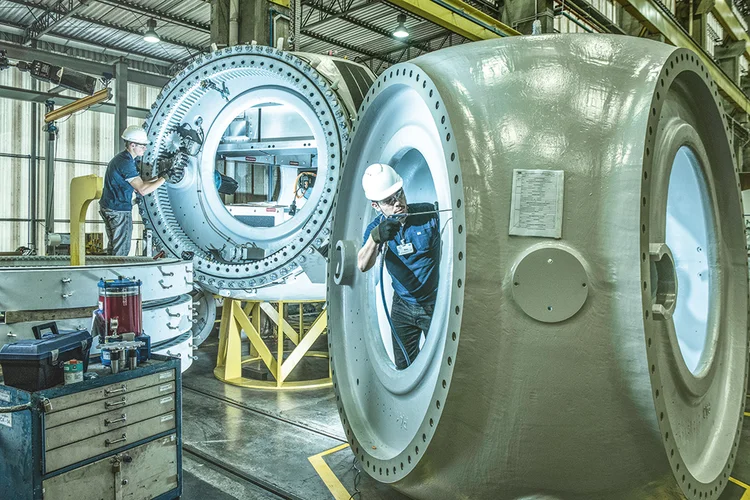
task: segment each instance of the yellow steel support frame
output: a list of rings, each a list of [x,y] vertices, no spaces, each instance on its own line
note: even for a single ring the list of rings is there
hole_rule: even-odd
[[[479,10],[459,0],[387,0],[385,1],[441,26],[472,41],[484,40],[506,36],[521,35],[519,32]]]
[[[70,187],[70,254],[72,266],[80,266],[85,265],[85,223],[87,210],[91,202],[100,198],[102,194],[103,184],[103,178],[92,174],[86,176],[76,177],[71,180]]]
[[[671,43],[676,46],[691,49],[708,69],[709,73],[718,86],[735,105],[745,113],[750,112],[750,100],[728,76],[720,70],[716,64],[687,33],[670,18],[662,10],[653,0],[617,0],[628,12],[655,32],[661,33]]]
[[[290,374],[305,356],[328,358],[328,353],[311,351],[311,347],[327,329],[327,315],[324,309],[308,330],[304,331],[302,302],[320,303],[325,301],[312,301],[292,302],[299,305],[300,318],[299,330],[295,330],[284,318],[285,301],[276,302],[278,310],[270,303],[257,301],[243,301],[225,298],[222,313],[219,337],[219,347],[216,367],[214,371],[215,377],[226,383],[248,388],[282,390],[291,389],[309,389],[330,386],[332,383],[330,369],[327,377],[313,380],[286,381]],[[277,349],[274,354],[260,336],[260,322],[261,314],[266,314],[276,326]],[[270,381],[258,380],[242,376],[242,365],[258,361],[262,361],[276,380]],[[241,334],[243,330],[250,343],[249,355],[243,356]],[[284,358],[284,338],[289,338],[296,347]]]

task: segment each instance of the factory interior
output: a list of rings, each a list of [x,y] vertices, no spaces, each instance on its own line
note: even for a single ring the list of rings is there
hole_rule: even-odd
[[[749,318],[750,164],[750,0],[0,0],[0,500],[454,500],[750,500]]]

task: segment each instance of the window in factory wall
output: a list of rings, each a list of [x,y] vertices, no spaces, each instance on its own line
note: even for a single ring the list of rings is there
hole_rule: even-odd
[[[314,189],[317,172],[316,158],[318,153],[314,133],[302,115],[292,105],[268,102],[253,106],[239,113],[229,125],[223,135],[216,154],[215,186],[229,213],[236,219],[249,226],[261,228],[278,226],[300,214],[304,206],[321,194]]]

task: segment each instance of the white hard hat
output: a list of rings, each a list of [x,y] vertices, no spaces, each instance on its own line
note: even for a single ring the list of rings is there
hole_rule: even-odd
[[[400,190],[403,186],[403,180],[389,164],[376,163],[367,167],[362,179],[362,183],[367,199],[374,201],[380,201],[386,199]]]
[[[122,132],[121,138],[126,141],[144,145],[146,145],[149,143],[146,132],[141,126],[133,125],[134,126],[129,126]]]

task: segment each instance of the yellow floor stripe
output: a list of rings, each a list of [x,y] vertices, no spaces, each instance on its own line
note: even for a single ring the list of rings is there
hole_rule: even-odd
[[[335,500],[349,500],[351,495],[326,463],[323,457],[349,447],[349,444],[343,444],[325,451],[319,454],[309,457],[308,460],[321,478]]]
[[[732,482],[745,489],[745,491],[740,499],[741,500],[750,500],[750,486],[732,477],[728,478]]]

